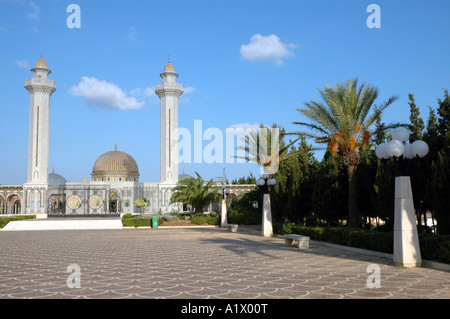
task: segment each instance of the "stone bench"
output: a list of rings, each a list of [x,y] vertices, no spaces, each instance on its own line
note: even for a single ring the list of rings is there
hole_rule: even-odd
[[[227,224],[227,229],[232,232],[237,232],[238,228],[238,225],[236,224]]]
[[[283,236],[285,240],[285,245],[291,245],[293,241],[297,241],[298,243],[297,247],[300,249],[308,249],[309,247],[310,238],[309,237],[295,234],[287,234]]]

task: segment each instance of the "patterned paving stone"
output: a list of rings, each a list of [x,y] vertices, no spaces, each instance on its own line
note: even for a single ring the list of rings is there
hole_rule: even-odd
[[[387,259],[316,245],[305,251],[285,246],[281,238],[267,238],[239,233],[233,233],[220,229],[125,229],[121,230],[87,230],[0,232],[0,299],[25,299],[30,298],[53,299],[236,299],[377,299],[396,298],[401,299],[418,298],[423,299],[450,298],[450,273],[424,268],[397,268]],[[367,288],[368,275],[367,267],[373,263],[380,267],[381,288]],[[80,267],[80,288],[69,288],[66,283],[72,272],[67,272],[67,267],[74,263]]]

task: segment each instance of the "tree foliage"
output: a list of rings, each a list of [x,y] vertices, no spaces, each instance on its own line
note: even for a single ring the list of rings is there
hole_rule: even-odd
[[[356,172],[360,159],[359,151],[368,145],[371,135],[375,133],[373,127],[381,117],[384,110],[399,97],[392,96],[378,107],[374,104],[379,94],[378,88],[364,83],[358,87],[358,79],[351,79],[342,84],[338,83],[334,88],[327,86],[322,90],[318,90],[324,102],[314,100],[305,103],[305,107],[296,109],[300,114],[310,120],[309,122],[302,121],[293,123],[309,129],[298,133],[315,139],[315,143],[326,143],[332,155],[339,155],[340,159],[347,169],[348,185],[348,206],[349,225],[353,227],[359,226],[359,211],[357,205]],[[391,127],[387,125],[385,129]]]
[[[170,204],[178,202],[191,205],[194,209],[194,211],[199,213],[203,212],[204,207],[211,202],[218,201],[220,196],[216,192],[211,190],[212,188],[212,179],[206,183],[196,171],[197,178],[192,177],[183,179],[179,181],[175,187],[174,186],[172,196],[171,194]]]
[[[274,223],[281,223],[303,225],[319,224],[336,225],[349,217],[347,208],[349,197],[348,171],[342,161],[329,150],[320,162],[315,159],[312,146],[306,143],[306,136],[299,134],[299,138],[294,144],[286,143],[282,145],[291,145],[285,151],[284,156],[274,177],[277,181],[271,192],[272,211]],[[407,172],[410,176],[417,219],[419,223],[425,223],[430,213],[437,222],[437,232],[441,234],[450,234],[450,101],[448,91],[444,89],[444,98],[437,100],[437,108],[430,107],[427,122],[423,121],[413,95],[409,94],[410,122],[408,126],[412,133],[411,142],[420,138],[429,144],[429,153],[426,157],[409,160]],[[355,176],[357,209],[365,227],[372,228],[368,223],[369,218],[378,218],[385,222],[383,229],[392,231],[394,222],[395,182],[397,167],[395,159],[381,160],[375,156],[375,146],[390,140],[390,130],[399,125],[383,123],[380,117],[376,119],[368,145],[358,148],[359,162]],[[232,203],[236,211],[247,212],[253,217],[258,210],[260,215],[262,195],[258,189]],[[419,231],[427,230],[430,225],[419,227]],[[258,209],[253,205],[256,201],[260,205]]]

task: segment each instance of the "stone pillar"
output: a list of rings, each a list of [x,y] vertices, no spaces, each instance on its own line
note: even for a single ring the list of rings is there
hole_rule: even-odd
[[[412,267],[421,266],[422,261],[421,256],[415,215],[411,185],[409,176],[400,176],[395,178],[395,205],[394,228],[394,236],[393,259],[395,265],[406,267]]]
[[[273,235],[273,229],[271,211],[270,195],[271,194],[267,193],[263,195],[263,208],[262,229],[262,236],[267,237],[272,237]]]
[[[221,214],[221,227],[227,227],[227,210],[226,199],[222,199]]]

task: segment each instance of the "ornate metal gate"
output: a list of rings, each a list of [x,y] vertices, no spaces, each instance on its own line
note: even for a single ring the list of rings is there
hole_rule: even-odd
[[[93,185],[89,186],[83,185],[76,185],[72,187],[64,189],[63,193],[55,194],[50,195],[48,202],[48,217],[105,217],[120,216],[120,198],[116,197],[115,202],[114,209],[111,209],[112,205],[110,205],[109,195],[111,192],[110,188],[102,185]]]

